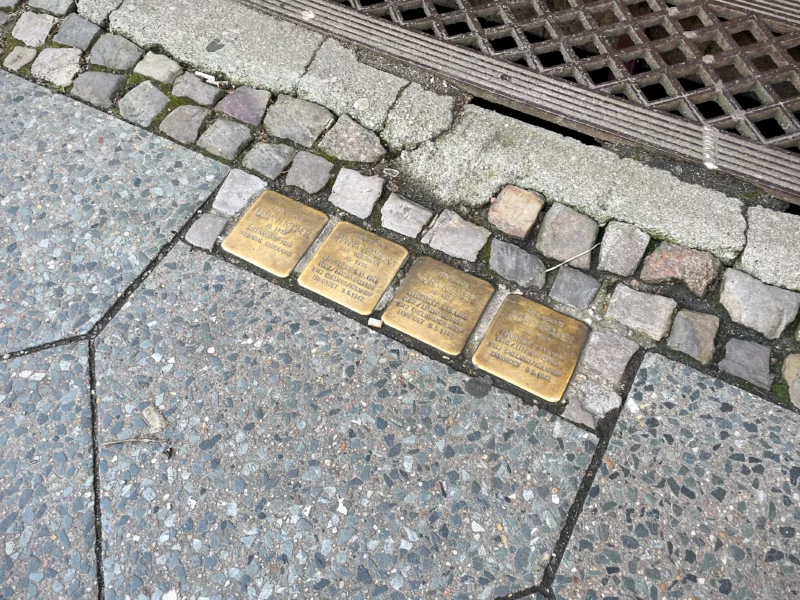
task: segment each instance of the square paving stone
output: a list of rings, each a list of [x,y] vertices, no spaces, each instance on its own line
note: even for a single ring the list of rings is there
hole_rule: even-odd
[[[32,9],[43,11],[54,15],[58,17],[63,17],[75,10],[75,0],[28,0],[28,7]]]
[[[172,84],[178,76],[182,74],[183,70],[179,63],[163,55],[152,52],[148,52],[142,60],[138,62],[133,72],[166,84]]]
[[[228,220],[226,217],[212,214],[202,214],[198,220],[194,222],[186,234],[186,241],[195,246],[207,250],[212,250],[218,238],[227,224]]]
[[[270,101],[271,95],[269,92],[248,87],[239,87],[232,93],[223,98],[216,107],[216,110],[244,123],[255,126],[260,125],[265,114],[267,105]]]
[[[244,598],[369,598],[378,592],[389,598],[497,598],[539,583],[596,446],[596,437],[493,388],[473,398],[468,378],[334,312],[212,256],[192,253],[181,243],[175,247],[99,337],[97,348],[97,386],[106,594],[116,598],[161,597],[216,597],[222,589]],[[151,436],[141,412],[154,403],[168,421],[163,443],[105,446],[107,442]]]
[[[317,193],[327,186],[334,165],[322,157],[301,150],[296,156],[286,177],[286,184],[292,186],[298,187],[311,194]]]
[[[76,48],[45,48],[39,54],[31,67],[31,75],[35,78],[43,80],[62,88],[69,86],[80,70],[80,61],[82,54],[81,50]]]
[[[741,257],[741,268],[766,283],[800,292],[800,269],[798,269],[797,258],[800,254],[800,215],[774,211],[766,208],[755,206],[748,209],[747,244]]]
[[[514,282],[524,287],[532,286],[541,289],[546,283],[546,268],[544,264],[539,258],[512,244],[496,239],[492,239],[490,259],[489,264],[491,269],[504,278]]]
[[[172,95],[179,97],[186,97],[203,106],[209,107],[216,103],[224,94],[224,91],[217,87],[209,84],[192,73],[184,73],[175,79],[172,89]]]
[[[619,388],[630,360],[639,349],[639,345],[632,340],[612,331],[604,330],[594,330],[591,334],[579,367],[581,371],[591,374],[612,384],[615,388]]]
[[[433,217],[433,212],[422,206],[403,197],[393,192],[381,208],[382,226],[387,229],[400,233],[408,237],[416,238]]]
[[[6,232],[0,254],[0,355],[88,332],[218,186],[227,170],[224,166],[106,114],[11,75],[0,73],[0,176],[0,185],[5,196],[0,214],[0,231]]]
[[[126,94],[119,102],[120,114],[126,119],[143,127],[149,127],[169,103],[169,98],[164,94],[151,82],[145,81]]]
[[[57,34],[53,37],[53,41],[59,44],[80,49],[86,51],[91,45],[100,32],[100,28],[96,25],[72,12],[63,20],[60,26]]]
[[[84,341],[0,362],[0,538],[4,542],[3,559],[0,565],[0,598],[35,598],[87,600],[97,598],[93,469],[92,413],[89,385],[88,344]]]
[[[774,378],[770,373],[771,347],[744,340],[732,339],[727,342],[725,358],[719,364],[720,369],[764,389],[770,389]]]
[[[202,134],[198,142],[199,146],[215,156],[231,161],[252,141],[253,137],[252,131],[245,125],[226,120],[218,119]]]
[[[123,37],[105,32],[100,38],[93,47],[90,56],[90,64],[102,66],[115,70],[126,71],[133,69],[140,59],[143,51],[137,46]]]
[[[703,297],[709,285],[716,279],[721,267],[720,261],[710,253],[687,248],[666,242],[661,242],[654,252],[645,258],[644,264],[639,276],[642,282],[658,284],[669,283],[684,283],[693,294]]]
[[[591,252],[588,252],[594,245],[599,229],[598,225],[594,220],[563,205],[556,203],[546,213],[536,241],[536,249],[546,257],[559,261],[565,261],[583,253],[580,257],[570,261],[569,265],[573,267],[588,270],[591,266]]]
[[[374,205],[382,193],[384,181],[380,176],[366,176],[354,170],[342,168],[339,172],[333,186],[329,200],[333,205],[362,219],[366,219],[371,215]]]
[[[243,160],[243,166],[248,169],[252,170],[269,179],[276,179],[289,165],[296,155],[296,151],[293,147],[283,144],[277,144],[257,143],[248,151]]]
[[[593,277],[576,269],[563,265],[559,270],[549,296],[555,300],[581,310],[588,309],[595,297],[600,287],[600,282]]]
[[[525,239],[536,221],[541,210],[546,202],[540,194],[509,185],[504,188],[490,206],[488,217],[490,223],[502,232],[517,239]]]
[[[707,364],[712,360],[715,350],[715,338],[719,327],[720,321],[718,317],[714,315],[704,314],[686,310],[682,310],[676,315],[670,335],[667,341],[668,346],[673,349],[685,353],[703,364]]]
[[[17,46],[10,52],[4,61],[3,67],[11,71],[18,71],[32,62],[35,58],[37,53],[35,49],[22,46]]]
[[[677,302],[670,298],[636,291],[622,284],[618,284],[612,296],[607,313],[607,316],[635,331],[642,332],[657,342],[665,337],[670,329],[673,315],[677,307]]]
[[[24,12],[19,18],[11,34],[13,37],[31,47],[37,47],[43,45],[57,21],[53,16],[39,13],[29,12]]]
[[[267,184],[258,178],[238,169],[234,169],[227,176],[214,201],[213,208],[223,214],[231,216],[237,213],[268,188]]]
[[[453,257],[475,262],[478,254],[485,245],[491,235],[489,231],[464,219],[454,212],[449,210],[444,210],[437,218],[434,224],[428,232],[423,235],[422,242],[429,245],[433,248]]]
[[[642,231],[636,226],[615,221],[608,224],[605,229],[600,250],[599,263],[599,269],[625,277],[632,276],[638,267],[650,242],[650,236]]]
[[[71,92],[74,96],[96,106],[107,109],[112,107],[115,99],[124,89],[126,82],[126,77],[118,74],[102,72],[88,71],[79,75],[74,82]]]
[[[269,108],[263,123],[265,129],[268,134],[274,137],[291,140],[300,145],[310,148],[334,120],[333,114],[325,108],[317,104],[285,95],[280,95],[275,103]]]
[[[692,598],[757,600],[795,597],[800,579],[800,549],[797,539],[800,426],[798,414],[780,408],[742,390],[653,353],[644,359],[627,402],[635,402],[636,410],[624,408],[553,583],[558,600],[658,598],[682,600]]]
[[[192,144],[196,142],[202,128],[211,114],[210,110],[198,106],[184,105],[176,108],[165,117],[159,126],[160,131],[179,142],[185,144]]]
[[[734,321],[759,332],[769,339],[776,339],[781,336],[788,325],[792,323],[800,310],[800,293],[793,292],[763,283],[757,279],[735,269],[727,269],[724,276],[720,301]]]

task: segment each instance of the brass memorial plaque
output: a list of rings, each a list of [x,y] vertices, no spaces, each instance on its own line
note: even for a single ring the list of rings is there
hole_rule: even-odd
[[[272,191],[263,193],[241,219],[223,242],[222,247],[225,251],[242,259],[281,278],[288,277],[328,222],[327,215],[292,199]]]
[[[473,363],[481,369],[550,402],[560,401],[574,372],[590,329],[586,324],[518,295],[509,295],[502,305],[473,358]]]
[[[421,257],[413,266],[383,315],[383,321],[390,326],[446,353],[455,356],[462,352],[471,334],[494,293],[494,287],[487,282],[428,257]]]
[[[407,257],[408,251],[400,245],[347,222],[339,222],[318,249],[298,279],[300,285],[352,310],[362,315],[371,314]]]

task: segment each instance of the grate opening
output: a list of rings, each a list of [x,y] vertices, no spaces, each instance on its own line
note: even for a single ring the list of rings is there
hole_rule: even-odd
[[[443,4],[437,3],[433,3],[434,8],[438,14],[446,14],[457,10],[457,8],[453,7]]]
[[[595,85],[599,85],[605,83],[617,80],[611,68],[607,66],[601,66],[587,71],[590,78]]]
[[[709,120],[723,116],[726,114],[721,105],[716,100],[708,100],[695,105],[705,120]]]
[[[574,17],[572,18],[566,19],[557,23],[558,28],[562,34],[567,36],[582,33],[587,29],[578,17]]]
[[[629,5],[628,9],[632,16],[637,17],[644,16],[653,12],[653,10],[650,6],[647,1],[641,1],[634,4]]]
[[[559,49],[548,51],[536,55],[542,65],[545,69],[554,67],[565,64],[566,62],[563,55]]]
[[[558,12],[572,8],[572,7],[568,0],[546,0],[545,4],[551,12]]]
[[[800,96],[800,90],[790,81],[781,81],[772,83],[772,88],[781,100],[789,100]],[[800,121],[800,116],[797,117]]]
[[[743,110],[747,110],[763,106],[763,103],[755,91],[751,90],[732,95],[738,104]]]
[[[484,30],[503,25],[502,19],[497,14],[493,13],[486,15],[480,16],[479,15],[477,19],[479,23]]]
[[[520,23],[534,19],[539,16],[534,7],[526,4],[521,4],[517,5],[513,5],[510,9],[512,15],[517,22]]]
[[[592,41],[588,41],[577,45],[572,46],[573,51],[579,59],[583,59],[595,57],[600,55],[600,51],[598,49],[596,44]]]
[[[404,21],[412,21],[422,19],[428,16],[422,6],[411,8],[405,10],[401,10],[401,15]]]
[[[705,26],[702,20],[696,15],[691,15],[677,20],[684,30],[685,31],[695,31],[704,28]]]
[[[658,23],[649,27],[644,30],[646,37],[652,41],[656,41],[670,37],[670,33],[664,25],[660,23]]]
[[[542,26],[525,29],[523,32],[527,40],[532,44],[550,40],[551,36],[546,28]]]
[[[786,131],[779,121],[774,117],[770,117],[760,121],[754,122],[754,124],[761,134],[767,139],[771,139],[785,135]]]
[[[489,40],[490,43],[493,49],[498,52],[508,50],[517,49],[518,47],[516,42],[512,36],[508,35],[506,36]]]
[[[601,146],[600,142],[594,137],[531,115],[485,99],[475,97],[468,103],[475,106],[495,112],[555,133],[577,140],[586,145],[591,146]]]
[[[737,44],[741,47],[746,47],[758,43],[758,40],[750,30],[744,30],[739,32],[732,34],[732,37]]]
[[[737,66],[733,64],[726,65],[721,65],[714,68],[714,70],[717,75],[725,84],[736,80],[743,76],[741,72]]]
[[[701,76],[695,73],[690,73],[681,77],[677,77],[677,80],[686,92],[690,92],[705,88],[707,87]]]
[[[661,50],[660,55],[666,64],[671,66],[679,64],[686,62],[687,58],[685,54],[681,48],[677,47],[662,51]]]
[[[649,102],[654,102],[669,97],[669,93],[664,85],[659,82],[658,82],[647,85],[641,86],[640,89]]]
[[[467,33],[471,32],[471,30],[466,22],[459,21],[452,23],[445,25],[445,29],[448,35],[449,36],[453,37]]]
[[[591,13],[596,23],[600,26],[604,26],[613,25],[620,22],[620,19],[611,7],[607,7],[598,10]]]
[[[701,55],[706,56],[713,56],[721,53],[725,51],[721,44],[719,40],[715,38],[712,38],[705,41],[699,42],[697,44],[697,48]]]
[[[787,51],[790,56],[795,62],[800,63],[800,45],[798,45],[791,48],[787,48]]]
[[[751,59],[751,61],[756,68],[762,73],[770,71],[778,68],[779,66],[772,57],[771,55],[767,54],[762,56],[756,57]]]

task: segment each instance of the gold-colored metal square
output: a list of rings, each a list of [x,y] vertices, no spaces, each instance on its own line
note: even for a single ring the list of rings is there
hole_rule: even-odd
[[[223,242],[222,247],[225,251],[275,275],[282,278],[288,277],[323,229],[329,220],[324,213],[273,191],[267,191],[262,194],[240,220]]]
[[[590,328],[582,322],[518,295],[509,295],[504,302],[473,357],[473,362],[477,367],[545,400],[554,403],[561,400],[578,362]]]
[[[347,222],[340,222],[333,229],[330,234],[322,243],[298,279],[300,285],[352,310],[360,315],[368,315],[372,313],[408,255],[408,251],[400,245]]]
[[[414,264],[383,315],[383,321],[389,326],[413,337],[441,351],[454,356],[462,352],[480,318],[494,293],[494,287],[487,282],[431,258],[422,257]]]

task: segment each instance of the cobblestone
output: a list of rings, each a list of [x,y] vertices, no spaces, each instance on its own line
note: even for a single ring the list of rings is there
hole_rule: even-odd
[[[491,235],[489,231],[464,219],[454,212],[449,210],[444,210],[437,218],[434,224],[428,232],[423,235],[422,242],[450,256],[473,262],[477,261],[477,255],[484,246]]]
[[[121,36],[109,33],[104,33],[93,47],[90,56],[90,63],[94,65],[104,66],[110,69],[125,71],[132,70],[141,58],[143,50],[128,40]]]
[[[772,386],[773,377],[770,373],[771,348],[753,342],[737,339],[732,339],[727,342],[725,358],[719,364],[720,369],[764,389],[768,389]]]
[[[667,341],[668,347],[688,355],[705,365],[711,362],[715,351],[715,340],[720,322],[718,316],[685,310],[681,310],[675,317],[671,333]]]
[[[545,284],[545,266],[539,258],[512,244],[493,238],[491,246],[491,251],[489,264],[491,269],[504,278],[525,287],[543,288]]]
[[[554,583],[554,593],[561,600],[582,600],[606,598],[791,598],[798,579],[797,548],[795,533],[797,453],[800,418],[794,413],[776,408],[753,395],[653,353],[645,358],[573,533]]]
[[[378,176],[366,176],[354,170],[343,168],[339,172],[333,186],[332,193],[329,200],[333,205],[362,219],[369,218],[375,204],[383,191],[384,179]]]
[[[195,144],[202,128],[211,114],[209,109],[191,105],[184,105],[176,108],[165,117],[159,126],[159,130],[163,133],[181,143],[186,144]]]
[[[506,186],[500,193],[490,207],[488,215],[489,222],[499,230],[509,236],[523,241],[528,235],[545,203],[544,199],[540,194],[521,189],[515,186]]]
[[[333,121],[335,116],[325,108],[316,104],[284,95],[280,95],[277,100],[268,110],[264,122],[264,127],[267,133],[274,137],[287,139],[306,147],[311,147]]]
[[[35,58],[37,53],[35,49],[22,46],[17,46],[10,52],[4,61],[3,66],[8,70],[17,72],[32,62]]]
[[[243,166],[248,169],[252,170],[269,179],[276,179],[289,165],[295,156],[296,152],[293,147],[283,144],[275,144],[257,143],[253,147],[245,156],[243,160]]]
[[[326,106],[339,116],[347,115],[373,131],[380,129],[383,125],[390,109],[396,101],[399,93],[408,82],[395,76],[360,63],[357,59],[355,52],[345,47],[333,39],[328,39],[323,43],[310,67],[298,84],[297,91],[299,97]]]
[[[180,590],[181,597],[214,597],[221,589],[240,590],[241,597],[263,597],[367,598],[377,590],[388,597],[444,598],[455,587],[465,596],[496,598],[534,585],[541,579],[597,443],[594,436],[493,388],[480,401],[466,392],[468,378],[332,311],[213,257],[191,254],[179,243],[134,295],[97,341],[98,415],[106,595],[150,598],[167,590]],[[153,402],[165,415],[174,453],[168,460],[162,444],[104,444],[149,435],[147,423],[138,415]],[[130,559],[155,549],[163,558],[139,563]],[[149,390],[166,390],[158,399],[135,383],[147,377]],[[235,531],[235,543],[220,544],[223,521],[226,532]],[[174,358],[173,368],[152,359],[153,354]],[[133,471],[141,486],[130,486]],[[388,376],[396,369],[403,379]],[[139,365],[135,371],[119,365]]]
[[[392,150],[397,151],[414,148],[424,142],[432,139],[447,130],[452,124],[453,118],[454,98],[440,95],[426,90],[416,83],[411,83],[402,92],[396,103],[389,113],[381,137]]]
[[[79,0],[77,9],[80,15],[99,25],[104,25],[106,22],[110,13],[121,5],[123,0]]]
[[[298,152],[286,177],[286,184],[292,186],[298,187],[311,194],[314,194],[320,191],[328,185],[334,165],[325,159],[305,151]]]
[[[100,28],[96,25],[72,12],[61,22],[57,34],[53,37],[53,41],[61,45],[78,48],[86,52],[100,32]]]
[[[87,600],[98,597],[95,537],[93,495],[93,443],[87,343],[83,342],[60,347],[0,363],[0,483],[0,530],[4,544],[0,594],[6,598],[65,598]]]
[[[788,387],[790,400],[793,405],[800,408],[800,354],[791,354],[785,360],[782,369],[782,375]]]
[[[120,114],[126,119],[143,127],[149,127],[169,103],[169,98],[150,82],[145,81],[126,94],[119,102]]]
[[[576,375],[564,395],[564,401],[568,405],[562,414],[563,418],[596,429],[600,421],[610,412],[619,408],[622,404],[622,399],[616,391],[606,384],[588,379],[580,375]]]
[[[611,299],[607,314],[611,318],[631,329],[645,334],[654,340],[659,341],[665,337],[670,329],[673,314],[678,304],[672,299],[657,295],[638,292],[622,284],[618,284]]]
[[[545,214],[536,243],[536,249],[546,257],[559,261],[564,261],[592,248],[595,242],[600,227],[594,220],[571,209],[561,204],[554,204]],[[587,270],[591,267],[591,253],[587,253],[582,256],[568,263],[572,267]]]
[[[18,6],[22,0],[0,0],[0,9],[7,10],[15,10]]]
[[[638,228],[630,224],[613,221],[606,226],[600,251],[598,269],[625,277],[632,276],[638,268],[650,241],[650,237]]]
[[[557,301],[581,310],[588,309],[600,288],[600,282],[590,275],[564,265],[559,270],[549,296]]]
[[[122,91],[126,83],[126,78],[122,75],[110,73],[89,71],[80,74],[75,80],[71,92],[76,97],[96,106],[107,109],[112,107],[115,99]]]
[[[75,10],[75,0],[28,0],[28,6],[29,8],[49,13],[58,17],[64,17]]]
[[[220,101],[215,109],[237,120],[253,126],[259,126],[264,118],[267,106],[271,98],[271,94],[269,92],[248,87],[239,87]]]
[[[207,83],[192,73],[184,73],[175,79],[172,89],[172,95],[179,97],[186,97],[202,106],[210,107],[218,101],[224,94],[222,90]]]
[[[82,54],[81,50],[76,48],[45,48],[38,54],[31,67],[31,73],[34,78],[40,79],[63,88],[68,87],[80,70],[80,61]]]
[[[19,18],[12,31],[12,36],[28,46],[37,47],[43,45],[57,21],[53,16],[39,13],[29,12],[24,12]]]
[[[704,296],[708,287],[718,276],[721,266],[719,260],[709,253],[685,248],[666,242],[661,242],[657,249],[645,259],[640,278],[643,282],[657,284],[683,282],[691,292],[700,297]]]
[[[747,244],[741,258],[741,268],[764,282],[800,292],[800,269],[798,265],[798,256],[800,256],[800,216],[786,213],[780,213],[761,207],[751,207],[748,212]]]
[[[218,119],[202,134],[198,142],[199,146],[214,155],[230,161],[235,159],[253,139],[252,131],[244,125],[223,119]]]
[[[319,149],[326,154],[344,162],[374,163],[381,159],[386,153],[377,135],[362,126],[344,114],[324,136],[320,142]]]
[[[723,286],[720,301],[734,321],[757,331],[769,339],[777,339],[796,317],[800,308],[800,294],[767,285],[740,271],[733,269],[727,269],[723,279]]]
[[[227,218],[218,215],[210,214],[203,214],[194,222],[186,234],[186,241],[195,246],[207,250],[212,250],[218,238],[227,224]]]
[[[421,233],[423,228],[430,222],[433,216],[433,212],[422,206],[403,197],[396,193],[392,193],[381,209],[382,227],[414,239]]]
[[[594,330],[591,334],[579,366],[580,371],[602,379],[618,390],[621,384],[628,365],[635,353],[639,350],[639,345],[635,342],[610,330]]]
[[[165,56],[149,51],[144,57],[134,68],[133,72],[166,84],[171,84],[184,72],[179,63]]]
[[[253,200],[267,190],[267,184],[257,177],[235,168],[228,175],[218,192],[213,204],[213,208],[224,215],[233,216],[244,208]]]

